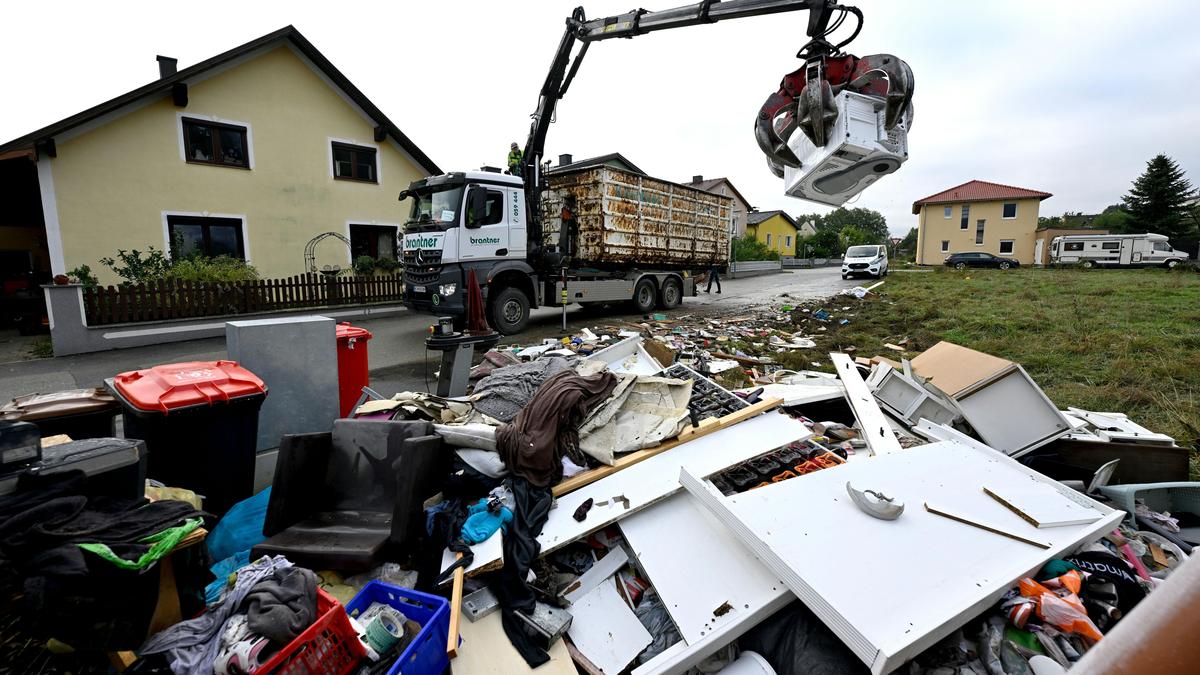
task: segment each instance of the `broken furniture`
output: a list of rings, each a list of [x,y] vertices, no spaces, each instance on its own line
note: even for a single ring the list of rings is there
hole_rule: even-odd
[[[1117,526],[1123,514],[1054,482],[989,448],[947,440],[852,462],[726,498],[697,467],[685,466],[679,480],[689,493],[795,593],[876,674],[890,672],[979,614],[1011,588],[1013,581],[1084,542],[1092,541]],[[1033,482],[1050,488],[1050,503],[1069,501],[1095,512],[1095,520],[1087,524],[1038,529],[988,496],[983,486],[1025,486]],[[846,495],[846,481],[861,489],[872,489],[910,505],[896,521],[880,520],[860,511]],[[1047,545],[1045,549],[942,517],[919,507],[923,504]],[[955,551],[954,574],[945,573],[947,551]],[[832,569],[829,560],[813,551],[840,552]]]
[[[1156,483],[1188,480],[1190,450],[1183,446],[1116,442],[1098,442],[1079,440],[1071,434],[1039,448],[1021,458],[1021,462],[1046,475],[1059,480],[1074,480],[1087,481],[1104,465],[1114,460],[1121,460],[1112,477],[1111,483]]]
[[[664,368],[646,349],[641,335],[633,335],[607,347],[591,354],[588,359],[605,363],[610,371],[616,373],[625,373],[637,375],[654,375]]]
[[[1151,431],[1132,421],[1125,414],[1108,412],[1101,413],[1070,407],[1063,414],[1070,421],[1080,422],[1067,437],[1076,440],[1107,442],[1121,442],[1134,444],[1175,445],[1175,441],[1172,437]]]
[[[87,476],[86,494],[90,496],[103,496],[139,500],[144,497],[147,466],[146,442],[138,439],[112,438],[90,438],[46,446],[40,450],[40,459],[12,472],[0,474],[0,497],[16,491],[18,479],[23,474],[47,475],[76,470],[83,471]],[[7,455],[13,451],[0,447],[0,455]],[[5,424],[28,424],[24,423],[0,423]]]
[[[481,334],[450,332],[435,332],[425,339],[426,349],[442,352],[440,369],[437,384],[437,396],[453,397],[466,395],[469,382],[471,363],[476,349],[485,351],[498,343],[501,337],[499,333],[493,332]]]
[[[919,381],[907,374],[882,363],[875,366],[867,380],[868,385],[881,405],[910,426],[916,424],[922,419],[928,419],[939,424],[952,424],[961,418],[951,402],[945,402],[937,392],[931,391]]]
[[[423,421],[337,420],[331,433],[285,435],[282,440],[263,532],[268,538],[254,547],[251,560],[263,555],[283,555],[296,564],[314,569],[365,570],[382,563],[385,547],[406,545],[423,527],[422,503],[436,488],[436,477],[445,474],[449,453],[444,452],[441,438],[433,434],[431,423]]]
[[[853,411],[864,440],[872,455],[881,455],[899,451],[901,447],[889,420],[879,407],[875,398],[860,375],[858,368],[849,355],[842,353],[831,353],[830,357],[845,387],[845,396]]]
[[[662,370],[659,374],[664,377],[693,381],[691,396],[688,406],[694,425],[707,418],[718,418],[745,408],[751,405],[710,379],[680,362]]]
[[[1182,548],[1185,553],[1191,554],[1193,548],[1200,544],[1200,482],[1174,482],[1172,483],[1112,485],[1100,487],[1101,493],[1113,501],[1115,506],[1125,511],[1128,523],[1138,529],[1148,529],[1168,539]],[[1148,509],[1160,513],[1169,513],[1179,521],[1178,531],[1173,531],[1152,519],[1137,514],[1136,504],[1140,500]]]
[[[1014,457],[1020,457],[1034,449],[1070,432],[1071,425],[1019,364],[944,341],[926,350],[911,361],[912,372],[916,375],[927,380],[955,401],[963,417],[988,446]]]

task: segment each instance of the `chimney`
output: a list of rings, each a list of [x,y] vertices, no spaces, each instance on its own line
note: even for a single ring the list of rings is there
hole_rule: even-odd
[[[572,163],[573,159],[572,154],[560,154],[558,159],[560,167],[568,165]]]
[[[699,183],[703,181],[704,177],[701,175],[694,175],[691,182],[694,183]]]
[[[156,58],[159,68],[160,79],[166,78],[176,74],[177,70],[177,59],[165,56],[159,55]]]

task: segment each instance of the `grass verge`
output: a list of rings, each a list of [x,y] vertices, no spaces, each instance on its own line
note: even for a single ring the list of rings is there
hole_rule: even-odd
[[[846,326],[831,320],[825,333],[815,333],[819,348],[834,350],[854,345],[857,356],[913,356],[942,339],[1021,363],[1059,408],[1073,406],[1095,411],[1121,411],[1146,428],[1174,436],[1181,445],[1196,446],[1200,431],[1200,274],[1159,270],[1090,270],[1070,269],[974,270],[962,272],[939,268],[930,272],[894,272],[878,290],[881,295],[859,302],[841,297],[827,303],[836,319],[854,314]],[[885,342],[895,343],[908,338],[905,355],[883,348]],[[791,367],[808,367],[809,354],[793,354]],[[814,321],[808,320],[803,327],[813,331]]]

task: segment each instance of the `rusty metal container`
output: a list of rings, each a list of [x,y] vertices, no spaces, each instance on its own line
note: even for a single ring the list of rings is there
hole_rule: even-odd
[[[728,197],[606,166],[548,174],[548,188],[543,192],[544,242],[551,246],[558,242],[564,198],[574,196],[579,230],[575,266],[626,267],[669,269],[698,269],[727,264],[734,202]]]

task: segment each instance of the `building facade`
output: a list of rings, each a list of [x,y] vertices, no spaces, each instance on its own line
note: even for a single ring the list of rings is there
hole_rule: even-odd
[[[984,252],[1014,259],[1025,265],[1034,263],[1035,239],[1040,202],[1053,195],[1045,192],[977,180],[973,180],[914,202],[912,212],[919,217],[916,262],[920,265],[939,265],[949,254],[965,252]]]
[[[122,249],[147,250],[150,246],[176,254],[227,255],[247,260],[265,277],[283,277],[310,271],[305,244],[324,233],[334,233],[312,252],[315,266],[347,268],[357,255],[395,259],[398,230],[408,215],[396,196],[413,181],[441,170],[295,29],[288,27],[179,72],[169,58],[158,81],[0,147],[0,159],[34,163],[36,180],[22,188],[38,192],[49,270],[59,275],[86,263],[105,284],[119,280],[98,262]]]
[[[746,233],[762,243],[768,248],[782,256],[790,257],[796,255],[796,241],[799,231],[796,221],[783,211],[774,210],[762,212],[755,211],[748,214]]]

